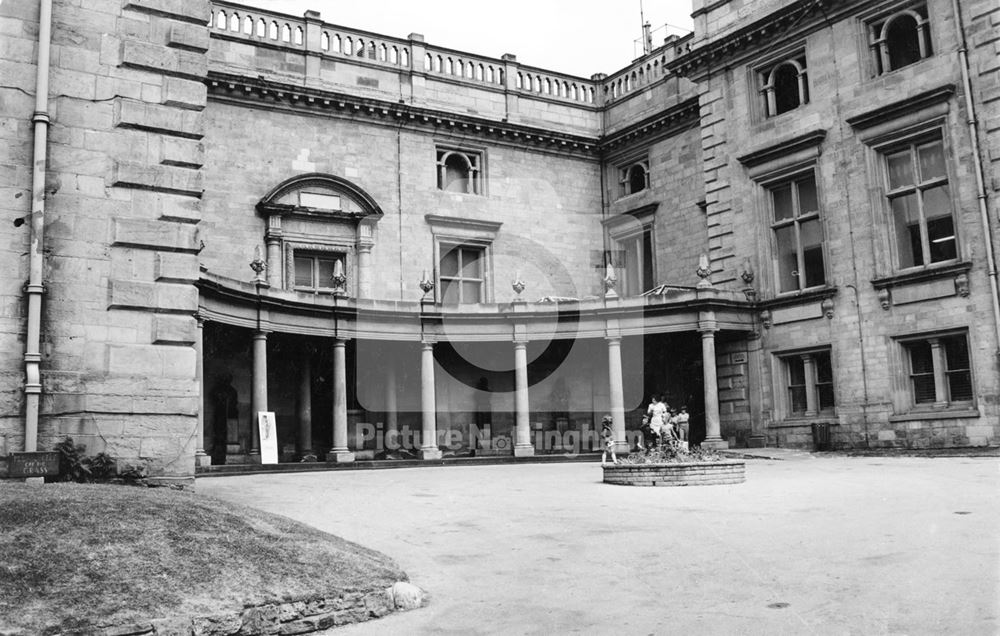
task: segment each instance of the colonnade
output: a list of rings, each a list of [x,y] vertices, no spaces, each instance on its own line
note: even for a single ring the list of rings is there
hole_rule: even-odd
[[[718,329],[711,312],[703,312],[698,324],[702,345],[706,438],[702,445],[710,447],[727,446],[720,434],[718,387],[716,372],[715,335]],[[335,338],[332,345],[333,373],[333,423],[332,448],[325,459],[331,462],[353,462],[355,457],[349,448],[348,436],[346,346],[347,338]],[[421,399],[421,441],[419,452],[422,459],[439,459],[443,455],[437,444],[437,418],[434,349],[435,341],[429,338],[421,341],[420,365]],[[515,383],[515,410],[514,455],[520,457],[531,456],[536,451],[531,441],[529,392],[528,387],[527,339],[519,336],[513,340]],[[606,336],[610,407],[616,450],[627,452],[621,346],[621,336],[612,331]],[[252,366],[251,413],[268,411],[267,382],[267,331],[259,330],[252,334]],[[297,440],[299,456],[312,456],[311,378],[312,370],[308,356],[304,356],[300,372]],[[386,432],[397,431],[396,394],[397,377],[395,367],[387,365],[385,381]],[[199,318],[196,346],[198,377],[204,397],[202,322]],[[201,407],[198,419],[198,446],[196,455],[199,466],[208,463],[204,448],[204,415]],[[259,432],[255,417],[252,426],[250,462],[260,462],[260,443]]]

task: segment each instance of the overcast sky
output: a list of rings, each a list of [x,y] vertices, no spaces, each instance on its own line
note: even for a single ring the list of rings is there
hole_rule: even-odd
[[[641,50],[641,44],[634,44],[641,36],[640,0],[515,0],[493,1],[459,0],[357,0],[350,2],[334,0],[237,0],[243,4],[300,16],[308,9],[319,11],[326,22],[402,38],[413,32],[423,33],[427,43],[493,57],[512,52],[522,64],[587,77],[598,72],[611,73],[628,65]],[[685,31],[691,30],[691,0],[642,0],[645,17],[654,30],[668,23]],[[654,33],[654,47],[662,42],[662,30]]]

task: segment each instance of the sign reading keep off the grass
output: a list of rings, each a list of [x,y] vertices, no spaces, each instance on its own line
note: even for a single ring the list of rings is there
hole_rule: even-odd
[[[33,477],[54,476],[59,474],[59,451],[45,451],[43,452],[19,452],[11,453],[9,457],[9,477]]]

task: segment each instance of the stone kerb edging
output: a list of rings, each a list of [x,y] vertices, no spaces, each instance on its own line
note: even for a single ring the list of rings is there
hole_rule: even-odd
[[[735,484],[745,482],[745,462],[738,460],[731,461],[651,464],[620,464],[604,466],[604,483],[618,485],[641,486],[681,486]]]
[[[389,588],[372,592],[346,592],[334,597],[315,596],[294,601],[278,602],[247,607],[242,610],[198,617],[183,617],[156,619],[132,624],[100,627],[88,633],[97,636],[248,636],[279,634],[284,635],[302,634],[382,617],[394,611],[402,611],[419,608],[427,604],[428,596],[423,590],[407,582],[398,582]]]

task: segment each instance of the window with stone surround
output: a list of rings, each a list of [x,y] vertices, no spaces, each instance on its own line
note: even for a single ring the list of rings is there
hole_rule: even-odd
[[[430,214],[424,217],[434,238],[433,250],[435,266],[434,284],[437,302],[450,305],[493,302],[492,275],[492,247],[503,223]]]
[[[933,55],[930,26],[926,4],[921,3],[900,9],[888,14],[881,15],[867,22],[868,40],[875,75],[880,75],[912,64]]]
[[[824,236],[819,210],[819,201],[814,170],[768,185],[772,213],[771,224],[774,241],[774,255],[775,273],[779,293],[796,292],[825,285]]]
[[[909,406],[915,410],[927,409],[967,409],[973,407],[973,387],[969,345],[967,332],[958,332],[900,338],[896,340],[902,348],[907,380],[907,391],[909,398]]]
[[[606,227],[613,249],[610,254],[611,264],[615,268],[619,283],[618,292],[624,296],[638,296],[656,286],[655,215],[658,204],[652,204],[609,218],[602,222]]]
[[[479,195],[484,194],[483,181],[483,151],[478,151],[437,146],[437,185],[438,189],[449,192]]]
[[[777,358],[780,364],[781,384],[782,390],[779,394],[778,406],[783,418],[806,418],[833,415],[835,406],[833,374],[830,347],[812,350],[778,354]]]
[[[773,117],[795,109],[809,102],[809,92],[805,52],[801,51],[760,67],[756,71],[764,116]]]
[[[441,303],[447,305],[470,304],[484,302],[484,293],[486,270],[486,251],[484,247],[475,245],[442,243],[439,248],[441,256],[439,266],[440,295]]]
[[[901,270],[957,260],[958,256],[958,244],[950,190],[945,148],[941,133],[937,130],[916,138],[879,148],[884,161],[884,183],[895,248],[896,265]]]
[[[342,274],[346,275],[346,255],[339,252],[325,253],[305,252],[297,251],[292,259],[295,273],[295,290],[316,293],[331,293],[336,290],[337,286],[333,279],[339,260]]]
[[[645,160],[639,160],[619,167],[619,197],[623,197],[646,190],[649,186],[649,173],[648,162]]]

